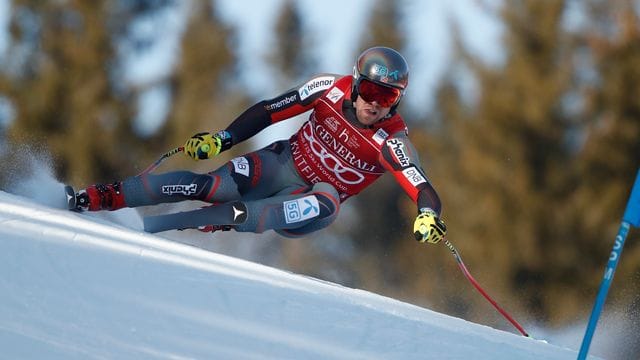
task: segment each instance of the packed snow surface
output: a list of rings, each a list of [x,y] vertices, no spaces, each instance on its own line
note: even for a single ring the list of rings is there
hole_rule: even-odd
[[[575,359],[576,351],[469,322],[368,292],[317,280],[178,243],[140,231],[140,219],[135,210],[125,214],[130,223],[126,226],[86,214],[80,214],[36,203],[16,195],[0,191],[0,359],[80,359],[95,358],[128,359],[156,358],[189,359],[553,359]],[[64,198],[50,206],[62,207]]]

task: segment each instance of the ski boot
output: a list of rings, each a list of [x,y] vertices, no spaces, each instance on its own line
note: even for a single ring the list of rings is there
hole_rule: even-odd
[[[70,186],[66,186],[65,190],[67,194],[68,206],[69,210],[82,211],[94,211],[107,210],[111,211],[126,207],[124,196],[120,190],[121,182],[115,182],[112,184],[98,184],[92,185],[83,190],[81,190],[76,193]]]

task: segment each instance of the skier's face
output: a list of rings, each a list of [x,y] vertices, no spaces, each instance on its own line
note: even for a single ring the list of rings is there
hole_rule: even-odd
[[[383,107],[375,101],[369,103],[364,100],[361,96],[358,96],[355,103],[356,115],[359,122],[364,125],[372,125],[377,122],[384,118],[390,111],[390,107]]]

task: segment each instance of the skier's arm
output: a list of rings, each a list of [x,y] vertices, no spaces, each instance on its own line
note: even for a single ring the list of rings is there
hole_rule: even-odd
[[[405,133],[397,133],[388,138],[382,148],[380,156],[380,161],[384,168],[391,172],[398,182],[417,205],[418,213],[414,223],[414,237],[421,242],[437,243],[442,240],[446,232],[446,227],[440,218],[441,210],[441,204],[439,196],[425,174],[421,166],[417,152]]]
[[[232,144],[237,144],[255,135],[270,125],[288,119],[312,109],[318,100],[330,86],[331,87],[340,76],[333,74],[321,74],[315,76],[283,93],[271,99],[264,100],[252,106],[244,112],[229,125],[226,130],[230,135],[232,140]]]
[[[441,204],[440,199],[436,191],[426,176],[420,164],[419,157],[415,148],[405,133],[401,132],[390,136],[383,145],[380,156],[380,162],[386,170],[392,173],[396,180],[416,204],[418,209],[425,208],[431,208],[439,215],[441,211]]]
[[[191,137],[185,144],[185,154],[196,160],[205,159],[215,156],[237,144],[252,137],[270,125],[280,121],[288,119],[312,109],[327,89],[331,87],[340,76],[333,74],[322,74],[313,77],[301,84],[271,99],[261,101],[248,108],[225,129],[216,133],[198,133]]]

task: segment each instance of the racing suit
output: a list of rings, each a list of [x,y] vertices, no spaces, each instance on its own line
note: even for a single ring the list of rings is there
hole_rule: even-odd
[[[232,145],[248,139],[271,125],[311,110],[308,120],[287,140],[277,141],[264,148],[233,159],[214,171],[204,174],[182,171],[128,178],[121,183],[126,205],[132,207],[187,200],[199,200],[216,204],[240,199],[247,205],[248,221],[234,227],[236,231],[260,233],[272,229],[286,237],[299,237],[328,226],[335,220],[342,202],[366,188],[386,172],[390,172],[419,209],[427,206],[440,214],[441,206],[440,199],[422,169],[417,152],[408,137],[408,130],[401,116],[394,111],[374,125],[366,126],[358,122],[352,98],[352,77],[332,74],[320,74],[274,98],[262,101],[250,107],[232,122],[225,130],[231,137]],[[162,189],[174,189],[168,193]]]

